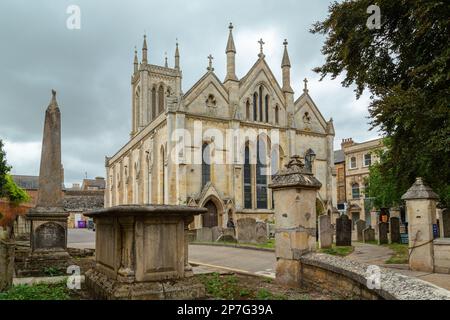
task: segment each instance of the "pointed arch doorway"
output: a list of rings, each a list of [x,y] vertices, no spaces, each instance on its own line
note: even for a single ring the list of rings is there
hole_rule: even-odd
[[[217,207],[212,200],[209,200],[204,206],[208,211],[208,212],[203,214],[202,217],[202,226],[210,228],[218,226],[218,212]]]

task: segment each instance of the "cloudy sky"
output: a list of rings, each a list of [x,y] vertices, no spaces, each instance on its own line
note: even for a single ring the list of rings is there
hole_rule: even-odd
[[[339,80],[326,79],[321,82],[312,69],[325,61],[320,52],[323,37],[309,33],[311,24],[326,17],[329,1],[291,0],[278,1],[246,0],[209,1],[205,0],[174,1],[132,0],[127,1],[95,0],[78,1],[28,0],[1,0],[0,8],[0,137],[6,144],[7,158],[14,174],[38,175],[44,114],[51,96],[51,89],[55,87],[62,115],[62,144],[66,183],[80,182],[84,177],[104,176],[104,156],[114,154],[128,139],[131,125],[130,84],[134,45],[141,49],[143,32],[147,33],[149,44],[149,62],[163,65],[165,51],[172,66],[176,37],[179,41],[184,93],[206,72],[208,54],[213,54],[216,74],[223,80],[225,73],[225,50],[229,21],[235,25],[234,33],[237,52],[237,76],[242,77],[255,62],[259,51],[258,38],[264,38],[266,59],[281,84],[282,41],[287,37],[292,67],[292,81],[297,98],[303,86],[303,78],[308,77],[310,93],[326,119],[333,117],[336,131],[335,147],[339,148],[341,139],[348,137],[361,141],[377,137],[377,131],[369,131],[367,106],[369,101],[367,93],[357,101],[352,88],[342,88]],[[66,9],[71,5],[78,5],[81,11],[81,26],[79,30],[67,29],[66,22],[69,16]]]

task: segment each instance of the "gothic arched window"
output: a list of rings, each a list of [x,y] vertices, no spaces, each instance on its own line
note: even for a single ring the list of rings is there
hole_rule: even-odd
[[[279,107],[280,106],[276,105],[275,110],[275,123],[278,124],[279,124]]]
[[[257,121],[257,106],[258,94],[255,92],[253,95],[253,120],[256,121]]]
[[[265,98],[265,120],[268,124],[269,120],[269,95],[266,95]]]
[[[359,185],[358,183],[354,183],[353,185],[352,183],[352,198],[355,199],[359,199],[360,197],[360,190]]]
[[[246,104],[246,120],[250,120],[250,103],[249,99],[247,99]]]
[[[164,89],[162,85],[160,85],[158,92],[158,114],[162,113],[164,110]]]
[[[259,88],[259,121],[262,122],[263,122],[263,98],[262,93],[263,95],[263,88],[261,85]]]
[[[248,145],[246,145],[245,148],[245,159],[243,177],[244,175],[244,208],[249,209],[253,208],[252,207],[252,196],[251,175],[250,154],[250,150]]]
[[[157,88],[153,87],[151,93],[151,101],[152,115],[152,119],[153,121],[156,117],[156,112],[157,108],[156,101],[156,89]]]
[[[202,188],[211,180],[210,155],[210,148],[209,144],[205,143],[202,146]]]
[[[256,175],[256,185],[257,207],[259,209],[267,209],[267,174],[266,170],[267,166],[267,162],[266,158],[267,154],[267,138],[261,136],[258,139],[257,148],[257,152]]]

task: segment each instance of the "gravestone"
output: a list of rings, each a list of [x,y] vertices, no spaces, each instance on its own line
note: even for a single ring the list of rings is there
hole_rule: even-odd
[[[443,233],[442,237],[446,238],[450,238],[450,212],[448,209],[444,209],[442,212],[442,227]]]
[[[326,215],[320,215],[319,218],[319,247],[322,248],[332,248],[333,233],[333,229],[331,224],[331,220],[330,216]]]
[[[400,219],[397,217],[391,217],[389,226],[390,228],[390,233],[391,243],[401,243],[400,230]]]
[[[378,225],[378,244],[387,244],[388,242],[388,230],[389,226],[388,223],[384,222],[380,222]]]
[[[37,227],[33,235],[35,238],[33,242],[35,250],[44,249],[58,249],[65,250],[65,232],[64,228],[60,225],[52,222],[47,222]]]
[[[211,228],[205,227],[204,227],[196,230],[196,241],[201,242],[212,242],[213,240],[212,232]]]
[[[363,241],[364,243],[368,242],[375,241],[375,230],[370,226],[363,230]]]
[[[256,222],[256,242],[261,243],[266,243],[268,240],[268,234],[267,227],[267,223],[262,221],[258,221],[260,222]]]
[[[344,214],[339,217],[336,221],[336,246],[351,246],[352,223],[352,220],[349,219],[347,215]]]
[[[242,218],[237,220],[237,240],[240,242],[248,243],[257,241],[256,240],[256,220],[252,218]]]
[[[363,241],[363,231],[366,227],[366,222],[363,220],[357,220],[355,224],[356,225],[356,229],[357,241]]]

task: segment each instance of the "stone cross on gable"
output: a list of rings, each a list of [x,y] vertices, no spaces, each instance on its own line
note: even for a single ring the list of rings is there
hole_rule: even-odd
[[[214,58],[211,54],[207,57],[209,61],[209,65],[207,69],[207,70],[212,72],[213,70],[214,72],[214,68],[212,66],[212,61]]]
[[[263,48],[263,46],[265,43],[262,38],[257,42],[260,44],[260,52],[258,56],[261,58],[262,57],[264,57]]]
[[[308,81],[306,77],[303,81],[304,81],[304,90],[302,91],[307,92],[308,92],[308,90],[307,85]]]

